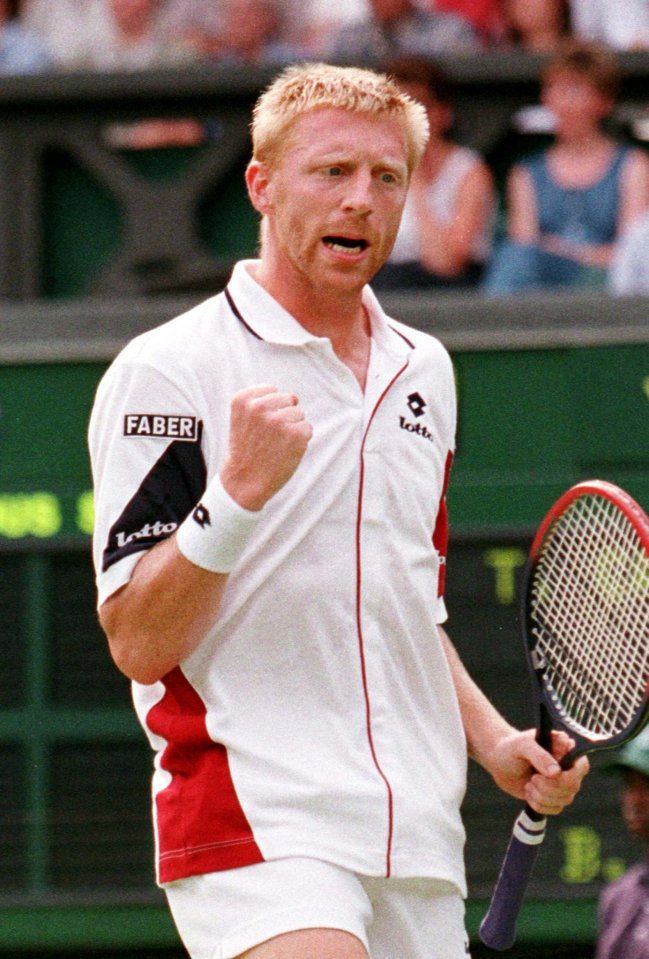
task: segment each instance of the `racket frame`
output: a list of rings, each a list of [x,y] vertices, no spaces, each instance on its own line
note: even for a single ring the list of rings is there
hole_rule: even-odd
[[[559,727],[569,734],[576,744],[561,761],[562,768],[568,768],[577,757],[590,751],[614,748],[636,735],[649,719],[649,688],[645,690],[644,704],[638,708],[632,721],[622,732],[603,741],[594,741],[578,734],[567,724],[548,693],[540,675],[542,667],[534,660],[529,599],[535,566],[550,527],[576,498],[589,494],[603,497],[620,509],[630,521],[649,555],[649,518],[631,496],[612,483],[600,480],[589,480],[574,485],[557,500],[541,522],[531,545],[524,573],[524,585],[521,596],[521,622],[527,660],[538,713],[537,740],[546,749],[551,748],[551,729]],[[526,804],[516,820],[487,912],[480,926],[480,938],[491,949],[502,950],[509,948],[515,940],[518,915],[546,829],[546,818]]]
[[[535,566],[552,525],[561,516],[574,500],[586,495],[600,496],[607,500],[624,513],[630,521],[649,556],[649,518],[633,497],[613,483],[604,480],[592,479],[575,484],[561,495],[545,516],[538,528],[531,545],[524,573],[524,580],[521,599],[521,618],[525,648],[530,674],[537,696],[537,739],[544,748],[549,749],[552,729],[561,729],[569,734],[576,744],[560,762],[564,769],[569,768],[576,758],[591,751],[614,749],[635,736],[649,720],[649,682],[645,694],[645,703],[636,710],[635,717],[623,731],[602,741],[590,739],[579,733],[567,723],[549,694],[545,695],[545,688],[541,675],[544,668],[535,661],[535,645],[532,641],[530,598],[533,583]]]

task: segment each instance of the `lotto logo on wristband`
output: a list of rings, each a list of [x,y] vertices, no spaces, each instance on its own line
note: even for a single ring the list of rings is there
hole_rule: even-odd
[[[153,414],[125,414],[124,419],[124,435],[130,437],[145,437],[171,439],[188,442],[196,441],[198,437],[198,422],[196,417],[183,415]]]
[[[201,503],[199,503],[192,513],[192,517],[197,524],[203,529],[211,525],[211,520],[209,510]]]

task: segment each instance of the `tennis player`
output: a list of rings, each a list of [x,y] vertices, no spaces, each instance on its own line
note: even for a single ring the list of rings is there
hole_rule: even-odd
[[[322,65],[291,66],[261,95],[252,117],[253,155],[246,176],[250,200],[262,219],[260,259],[238,263],[225,291],[129,344],[113,364],[99,387],[90,427],[97,516],[94,546],[101,620],[117,666],[132,679],[136,709],[156,753],[153,794],[158,880],[164,888],[181,937],[193,959],[368,959],[458,959],[465,955],[462,803],[468,754],[484,766],[502,788],[546,814],[558,813],[572,800],[587,769],[586,759],[564,773],[556,761],[568,749],[567,737],[556,736],[552,756],[535,743],[533,731],[516,731],[497,713],[466,673],[441,625],[446,618],[443,594],[447,535],[446,490],[454,448],[455,402],[450,359],[438,340],[386,317],[368,284],[393,247],[410,177],[428,139],[426,112],[385,77],[370,71]]]

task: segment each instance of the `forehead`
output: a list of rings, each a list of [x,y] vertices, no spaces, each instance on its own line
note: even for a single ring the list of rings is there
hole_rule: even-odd
[[[588,74],[578,69],[568,66],[560,66],[547,71],[544,81],[545,85],[555,87],[559,86],[568,88],[591,89],[596,91],[596,84],[594,79]]]
[[[382,158],[407,164],[408,152],[404,123],[396,116],[351,111],[339,108],[322,107],[311,110],[299,116],[291,125],[284,146],[284,155],[305,158],[335,154],[351,154],[374,160]]]

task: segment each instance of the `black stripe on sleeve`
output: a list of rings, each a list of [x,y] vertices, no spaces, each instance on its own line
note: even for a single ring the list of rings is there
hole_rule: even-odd
[[[110,530],[107,543],[103,553],[102,572],[124,557],[147,549],[170,536],[198,502],[205,489],[207,474],[201,443],[202,424],[200,424],[198,438],[195,442],[177,441],[171,442],[143,480],[138,489]]]

